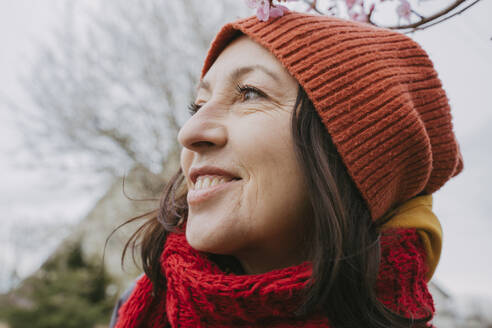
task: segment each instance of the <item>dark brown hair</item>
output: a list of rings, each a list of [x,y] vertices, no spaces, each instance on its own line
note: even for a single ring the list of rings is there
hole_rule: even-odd
[[[313,264],[313,274],[310,285],[305,291],[305,301],[300,306],[296,314],[300,317],[306,316],[315,311],[320,310],[324,311],[334,327],[425,327],[425,323],[431,318],[432,313],[425,319],[414,320],[402,317],[388,309],[378,300],[375,289],[380,259],[380,235],[379,228],[382,222],[373,222],[368,207],[350,177],[325,127],[303,88],[299,85],[298,93],[292,117],[292,131],[294,142],[294,150],[307,182],[313,213],[311,228],[305,238],[308,242],[307,257]],[[166,186],[160,201],[160,208],[129,220],[126,223],[148,216],[148,219],[130,238],[123,249],[122,262],[127,249],[131,247],[133,256],[139,240],[140,253],[143,270],[153,284],[153,296],[158,295],[164,291],[165,279],[161,270],[159,260],[168,232],[180,230],[180,225],[187,217],[186,187],[181,169],[179,169]],[[238,274],[243,273],[239,262],[231,256],[211,255],[211,259],[217,262],[220,267],[226,265]]]

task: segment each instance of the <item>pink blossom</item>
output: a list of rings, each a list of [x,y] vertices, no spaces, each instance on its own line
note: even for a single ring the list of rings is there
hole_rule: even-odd
[[[359,13],[351,11],[350,13],[349,11],[349,16],[351,20],[356,21],[363,22],[367,22],[368,20],[368,15],[364,13]]]
[[[270,8],[270,17],[274,18],[277,17],[283,16],[283,14],[289,10],[287,7],[281,5],[277,5]]]
[[[409,22],[410,22],[410,18],[411,10],[410,3],[406,0],[399,0],[401,1],[400,5],[396,8],[397,15],[405,19]]]
[[[245,0],[248,7],[253,9],[257,8],[257,16],[260,21],[267,21],[271,17],[273,18],[282,16],[289,9],[284,6],[271,4],[271,1],[267,0]],[[283,0],[286,1],[298,1],[296,0]]]
[[[352,7],[355,5],[356,1],[357,0],[345,0],[346,5],[349,10],[353,8]]]
[[[257,16],[260,21],[266,21],[269,19],[270,11],[270,1],[266,0],[246,0],[248,7],[253,9],[256,8],[257,10]]]

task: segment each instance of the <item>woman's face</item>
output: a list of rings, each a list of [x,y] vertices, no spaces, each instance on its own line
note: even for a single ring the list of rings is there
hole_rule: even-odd
[[[300,243],[307,227],[311,224],[309,199],[304,179],[295,156],[291,128],[291,117],[297,94],[297,82],[271,53],[244,35],[234,41],[220,54],[199,85],[195,102],[200,108],[180,129],[178,139],[183,146],[181,154],[181,167],[185,175],[188,188],[187,197],[189,208],[186,230],[186,238],[190,245],[197,250],[212,253],[233,255],[240,261],[247,273],[259,273],[300,263],[304,260]],[[219,184],[206,187],[208,182]]]

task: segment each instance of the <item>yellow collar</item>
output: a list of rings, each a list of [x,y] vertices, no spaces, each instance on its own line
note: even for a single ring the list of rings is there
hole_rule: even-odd
[[[390,211],[386,216],[391,217],[387,223],[383,224],[382,229],[399,228],[409,229],[410,228],[416,228],[421,239],[426,252],[426,263],[429,270],[426,277],[428,282],[434,273],[440,258],[442,243],[442,228],[437,217],[432,211],[432,194],[415,197],[407,201],[398,207]]]

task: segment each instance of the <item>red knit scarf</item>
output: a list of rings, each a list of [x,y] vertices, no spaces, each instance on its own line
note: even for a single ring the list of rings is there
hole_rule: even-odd
[[[254,275],[238,275],[224,272],[204,254],[193,249],[187,242],[184,234],[171,233],[167,238],[161,258],[162,269],[167,280],[167,292],[157,299],[156,305],[150,310],[152,284],[145,275],[139,280],[130,297],[119,311],[119,318],[116,328],[131,327],[298,327],[329,327],[328,319],[320,315],[314,315],[303,321],[296,321],[293,314],[301,301],[300,292],[306,284],[311,273],[311,266],[308,261],[299,265]],[[426,316],[426,311],[434,311],[432,297],[428,291],[425,276],[426,271],[424,250],[415,229],[399,229],[382,236],[382,257],[379,276],[376,288],[380,300],[388,307],[404,316],[418,318]]]

